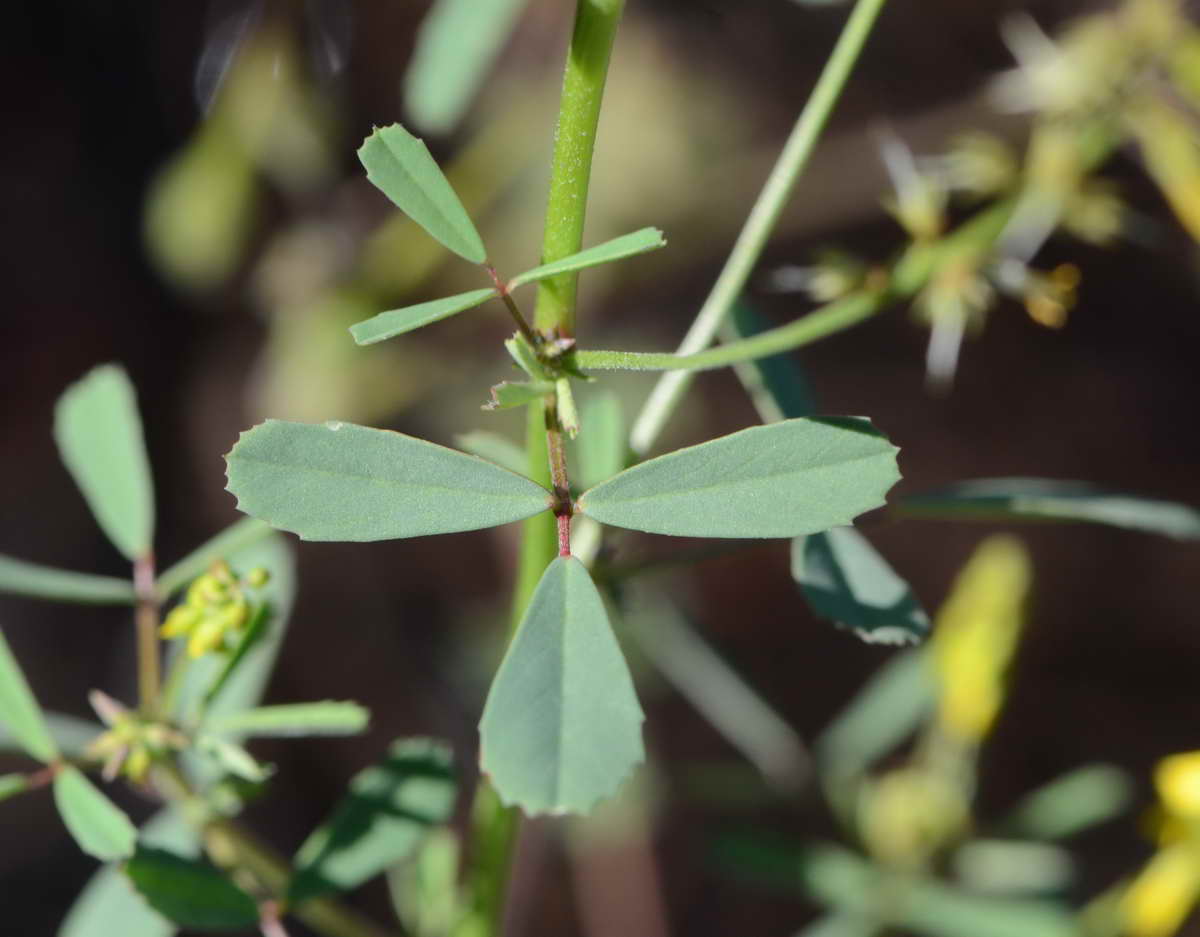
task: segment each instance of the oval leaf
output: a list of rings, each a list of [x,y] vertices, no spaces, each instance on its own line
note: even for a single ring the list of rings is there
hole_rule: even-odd
[[[1,630],[0,633],[0,724],[6,727],[24,751],[32,757],[43,762],[48,762],[57,757],[58,751],[43,714]]]
[[[398,123],[388,127],[375,129],[358,150],[358,155],[370,181],[396,205],[444,246],[476,264],[486,262],[486,251],[479,235],[458,197],[423,143]]]
[[[612,262],[665,247],[667,243],[661,230],[653,227],[647,227],[550,263],[542,265],[520,274],[512,279],[508,285],[510,290],[531,282],[539,281],[560,274]]]
[[[258,909],[255,901],[207,862],[180,856],[163,849],[140,846],[124,867],[124,872],[135,888],[152,908],[169,920],[182,927],[204,930],[243,930],[254,927],[259,921]]]
[[[71,766],[64,766],[56,773],[53,783],[54,798],[60,814],[69,831],[83,851],[103,861],[113,861],[133,855],[137,831],[125,813],[116,806],[77,769]]]
[[[0,554],[0,591],[29,597],[86,604],[134,604],[136,594],[130,581],[118,578],[57,569],[27,562]]]
[[[822,420],[801,418],[755,427],[646,461],[589,490],[579,500],[578,509],[602,523],[655,533],[683,536],[743,538],[794,537],[848,524],[855,516],[883,504],[885,494],[900,477],[896,462],[896,449],[864,420]]]
[[[527,813],[586,813],[599,800],[612,794],[644,756],[641,728],[644,719],[624,657],[609,624],[603,602],[584,566],[574,557],[559,557],[550,564],[540,581],[490,689],[481,720],[481,769],[489,775],[504,803],[520,805]]]
[[[330,819],[310,835],[294,858],[296,872],[288,891],[288,902],[293,905],[329,892],[353,889],[408,856],[429,829],[447,821],[453,809],[456,792],[451,755],[445,745],[428,739],[407,739],[392,743],[386,760],[359,773],[352,781],[348,793],[339,803]]]
[[[153,490],[134,390],[124,370],[114,365],[104,365],[93,370],[64,393],[56,406],[54,432],[62,459],[84,495],[98,523],[115,546],[131,561],[150,552],[154,525]]]
[[[792,544],[792,574],[815,613],[851,630],[868,643],[901,644],[916,643],[929,631],[929,618],[907,585],[859,531],[849,527],[837,527],[825,532],[795,539]]]
[[[357,344],[363,346],[379,342],[398,335],[406,333],[480,305],[498,294],[495,288],[483,288],[424,303],[383,312],[371,318],[352,325],[349,330]]]
[[[365,730],[369,719],[369,711],[363,707],[351,702],[324,701],[311,703],[276,705],[247,710],[208,720],[204,726],[205,731],[251,737],[282,737],[356,734]]]
[[[228,456],[228,490],[237,495],[240,510],[308,540],[372,541],[478,529],[525,519],[549,508],[550,494],[535,482],[475,457],[398,433],[337,422],[321,426],[270,420],[244,433]]]

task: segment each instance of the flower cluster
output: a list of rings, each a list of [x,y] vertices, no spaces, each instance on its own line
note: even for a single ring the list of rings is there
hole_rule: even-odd
[[[243,578],[238,576],[225,561],[219,560],[213,564],[209,571],[196,579],[189,588],[184,601],[169,613],[159,632],[164,639],[188,637],[187,653],[194,658],[226,647],[227,637],[245,630],[252,618],[253,603],[246,590],[259,589],[268,582],[268,572],[261,567],[253,569]]]

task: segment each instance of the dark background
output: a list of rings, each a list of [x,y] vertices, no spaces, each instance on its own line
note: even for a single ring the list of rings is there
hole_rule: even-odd
[[[0,489],[0,552],[61,567],[125,575],[58,459],[50,432],[55,397],[97,362],[121,361],[138,387],[158,492],[158,554],[167,564],[236,518],[220,460],[240,431],[264,416],[249,380],[268,330],[248,288],[258,251],[302,212],[327,208],[269,200],[238,274],[212,290],[190,295],[169,285],[147,261],[141,217],[148,183],[201,119],[191,85],[211,12],[202,4],[71,2],[9,4],[0,33],[2,284],[3,485]],[[924,332],[901,310],[805,351],[801,358],[829,413],[869,414],[902,448],[903,492],[967,477],[1021,475],[1075,478],[1197,505],[1200,449],[1193,427],[1198,294],[1193,249],[1126,153],[1111,167],[1140,212],[1155,222],[1152,242],[1106,252],[1056,240],[1045,252],[1049,262],[1070,258],[1084,269],[1080,302],[1063,331],[1039,329],[1016,306],[1002,305],[966,349],[953,393],[934,398],[923,390]],[[487,664],[495,644],[514,560],[511,530],[377,545],[300,545],[300,593],[290,636],[268,696],[273,701],[355,697],[374,711],[367,736],[256,748],[280,768],[273,796],[250,809],[246,819],[282,850],[291,852],[327,810],[348,778],[399,734],[430,734],[452,739],[462,763],[471,766]],[[998,811],[1034,785],[1087,760],[1116,761],[1144,780],[1157,757],[1197,747],[1199,640],[1195,625],[1196,546],[1098,527],[1020,528],[1036,559],[1035,599],[1008,706],[985,757],[980,814]],[[696,93],[673,99],[652,82],[624,89],[625,100],[663,95],[664,116],[709,136],[674,141],[684,152],[713,150],[712,175],[608,179],[592,204],[627,185],[649,194],[622,230],[659,223],[673,239],[668,271],[585,296],[579,333],[612,336],[594,345],[665,349],[675,343],[710,285],[767,165],[737,158],[777,147],[806,96],[845,13],[773,0],[631,0],[619,46],[651,79],[660,70]],[[892,0],[766,263],[799,262],[833,239],[880,258],[900,244],[900,232],[876,206],[885,187],[872,132],[883,120],[921,152],[935,152],[952,130],[998,124],[978,95],[988,77],[1011,64],[996,27],[1003,14],[1026,9],[1048,28],[1093,4]],[[671,580],[709,639],[808,740],[848,701],[889,650],[865,646],[808,614],[787,575],[786,551],[778,544],[706,564],[696,576]],[[708,837],[726,828],[756,826],[808,836],[830,833],[814,797],[747,811],[695,802],[682,793],[688,766],[737,758],[677,695],[649,694],[647,736],[664,796],[654,842],[672,934],[789,933],[812,913],[803,902],[768,897],[726,879],[706,860]],[[87,688],[133,696],[132,629],[122,610],[64,607],[2,597],[0,621],[44,706],[85,716]],[[6,934],[50,935],[93,867],[64,832],[46,795],[0,805],[0,897]],[[397,89],[425,3],[354,3],[349,65],[326,89],[338,109],[339,186],[361,184],[353,149],[372,126],[404,118]],[[502,322],[435,335],[461,403],[419,396],[373,422],[444,441],[491,418],[470,416],[498,368]],[[870,534],[932,610],[986,527],[933,522],[876,523]],[[583,933],[557,824],[538,822],[527,840],[516,892],[517,933]],[[552,93],[557,85],[570,17],[550,0],[534,4],[503,68]],[[754,419],[730,375],[701,377],[673,441],[694,441]],[[1131,817],[1081,840],[1085,896],[1131,870],[1148,851]],[[608,152],[654,163],[655,131],[620,120],[617,94],[607,102],[597,184]],[[759,296],[762,310],[780,322],[806,309],[799,297]],[[511,143],[545,153],[552,129],[545,123]],[[383,889],[372,886],[359,900],[384,916]],[[505,121],[504,102],[492,102],[474,122]],[[434,141],[438,156],[452,156],[463,135]],[[454,340],[483,344],[457,364]],[[615,376],[631,388],[629,416],[645,380]],[[729,203],[692,226],[697,205]],[[645,539],[629,550],[663,553],[667,543]],[[121,803],[140,817],[152,807],[125,796]],[[716,108],[742,122],[709,125]]]

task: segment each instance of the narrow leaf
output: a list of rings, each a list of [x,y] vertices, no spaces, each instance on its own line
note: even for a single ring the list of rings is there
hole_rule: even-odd
[[[137,891],[156,912],[181,927],[203,930],[244,930],[254,927],[259,921],[257,903],[209,863],[198,859],[183,857],[167,850],[140,845],[124,867],[124,872]]]
[[[575,439],[578,435],[580,428],[580,421],[569,378],[562,377],[555,380],[556,406],[557,417],[560,426],[567,434],[570,439]]]
[[[578,509],[602,523],[655,533],[683,536],[747,538],[792,537],[851,523],[852,517],[883,504],[886,491],[899,479],[895,448],[865,421],[796,419],[752,428],[646,461],[587,491],[579,500]]]
[[[95,369],[68,389],[59,399],[55,414],[55,437],[63,460],[82,492],[99,524],[114,545],[131,561],[149,552],[152,544],[154,520],[154,501],[151,477],[134,390],[124,370],[114,365],[105,365]]]
[[[121,859],[132,855],[136,841],[137,831],[124,812],[115,805],[77,769],[68,765],[61,768],[54,777],[53,789],[56,805],[68,830],[83,851],[105,862]]]
[[[589,393],[583,400],[581,422],[587,430],[580,436],[577,447],[580,482],[585,489],[597,485],[619,473],[626,465],[626,434],[620,399],[609,390]]]
[[[648,227],[584,250],[554,262],[536,267],[513,278],[508,285],[510,290],[529,283],[539,281],[553,276],[615,261],[665,247],[667,243],[660,229]]]
[[[271,526],[254,518],[241,518],[165,571],[158,577],[156,585],[160,596],[164,599],[168,598],[207,570],[216,559],[228,559],[240,551],[260,542],[272,534]]]
[[[644,757],[641,730],[643,716],[624,657],[610,627],[602,600],[583,565],[572,557],[559,557],[550,564],[540,581],[490,689],[480,724],[481,742],[480,764],[505,803],[519,805],[528,813],[586,813],[600,799],[611,795]]]
[[[453,809],[456,792],[450,752],[443,744],[427,739],[406,739],[393,743],[384,761],[357,774],[330,819],[307,838],[293,861],[296,871],[288,890],[288,903],[296,904],[325,893],[353,889],[408,856],[430,829],[447,821]]]
[[[483,263],[486,259],[486,249],[465,209],[423,142],[397,123],[388,127],[375,129],[358,150],[358,155],[370,181],[396,205],[444,246],[473,263]]]
[[[824,532],[795,539],[792,543],[792,575],[815,613],[851,630],[868,643],[907,644],[918,642],[929,631],[929,618],[907,585],[858,531],[849,527],[837,527]]]
[[[527,0],[436,0],[418,31],[415,48],[404,81],[404,103],[415,124],[431,133],[447,133],[457,126],[511,32]]]
[[[1164,535],[1178,539],[1200,539],[1200,511],[1182,504],[1099,489],[1086,483],[1032,478],[997,478],[962,482],[934,491],[900,499],[897,508],[905,514],[958,519],[1036,519],[1091,522]]]
[[[0,554],[0,592],[64,602],[105,605],[110,604],[133,604],[135,600],[134,590],[130,581],[112,577],[62,570],[31,563]]]
[[[71,758],[82,758],[86,749],[105,729],[103,725],[73,716],[44,710],[43,718],[58,754]],[[14,733],[0,720],[0,750],[25,749]]]
[[[353,325],[349,329],[356,343],[361,346],[373,344],[414,330],[478,306],[497,295],[495,288],[482,288],[476,290],[406,307],[386,311]]]
[[[1059,839],[1071,836],[1093,826],[1115,818],[1129,808],[1134,792],[1128,775],[1115,765],[1094,764],[1080,767],[1057,778],[1027,795],[1003,822],[1003,829],[1015,834],[1043,839]]]
[[[505,381],[491,387],[491,401],[483,405],[482,409],[486,410],[509,409],[527,405],[532,402],[539,401],[555,391],[555,384],[549,381],[517,382]]]
[[[271,706],[245,710],[241,712],[210,719],[204,725],[205,731],[249,737],[279,737],[356,734],[366,730],[370,711],[354,703],[346,702],[324,701],[322,702]]]
[[[494,463],[516,474],[526,474],[527,457],[524,451],[512,441],[495,433],[484,431],[473,431],[455,437],[455,444],[464,451]]]
[[[216,774],[226,773],[253,783],[260,783],[270,778],[274,772],[273,767],[262,764],[241,746],[210,735],[201,735],[196,740],[196,748],[199,753],[212,761]]]
[[[0,725],[6,727],[24,751],[32,757],[43,762],[50,762],[57,757],[58,751],[43,714],[1,630],[0,633]]]
[[[27,775],[19,773],[12,773],[0,775],[0,802],[29,790],[29,780]]]
[[[244,433],[228,457],[228,489],[238,497],[240,510],[308,540],[370,541],[479,529],[525,519],[549,508],[550,494],[535,482],[477,458],[398,433],[333,421],[322,426],[270,420]]]

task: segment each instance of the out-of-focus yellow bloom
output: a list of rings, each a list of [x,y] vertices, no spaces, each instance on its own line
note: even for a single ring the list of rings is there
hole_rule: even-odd
[[[1031,584],[1031,564],[1025,548],[1014,538],[1002,536],[987,539],[977,550],[959,576],[949,598],[939,611],[932,641],[933,658],[940,687],[938,717],[942,729],[949,735],[968,742],[979,742],[990,729],[1003,703],[1005,673],[1016,646],[1022,620],[1022,609]]]
[[[1160,761],[1155,770],[1155,783],[1158,794],[1165,809],[1176,817],[1187,820],[1200,820],[1200,751],[1172,755]]]
[[[1176,933],[1200,896],[1200,851],[1195,843],[1177,843],[1158,852],[1127,889],[1121,899],[1121,911],[1128,937],[1168,937]]]
[[[108,728],[91,742],[85,750],[85,757],[91,760],[103,761],[103,777],[110,782],[122,774],[137,785],[144,782],[154,759],[167,748],[180,749],[186,745],[186,738],[168,725],[145,720],[137,713],[98,690],[93,690],[89,695],[89,700],[97,713]]]
[[[861,836],[869,851],[882,862],[888,865],[913,868],[920,867],[943,846],[963,829],[968,821],[969,811],[961,788],[949,783],[947,778],[921,765],[891,771],[864,788],[859,810]]]
[[[169,613],[159,630],[163,638],[188,637],[187,652],[193,659],[223,647],[227,636],[245,629],[251,618],[250,600],[244,591],[249,588],[261,588],[270,579],[266,569],[256,568],[240,579],[223,560],[214,563],[210,570],[193,581],[183,602]]]

